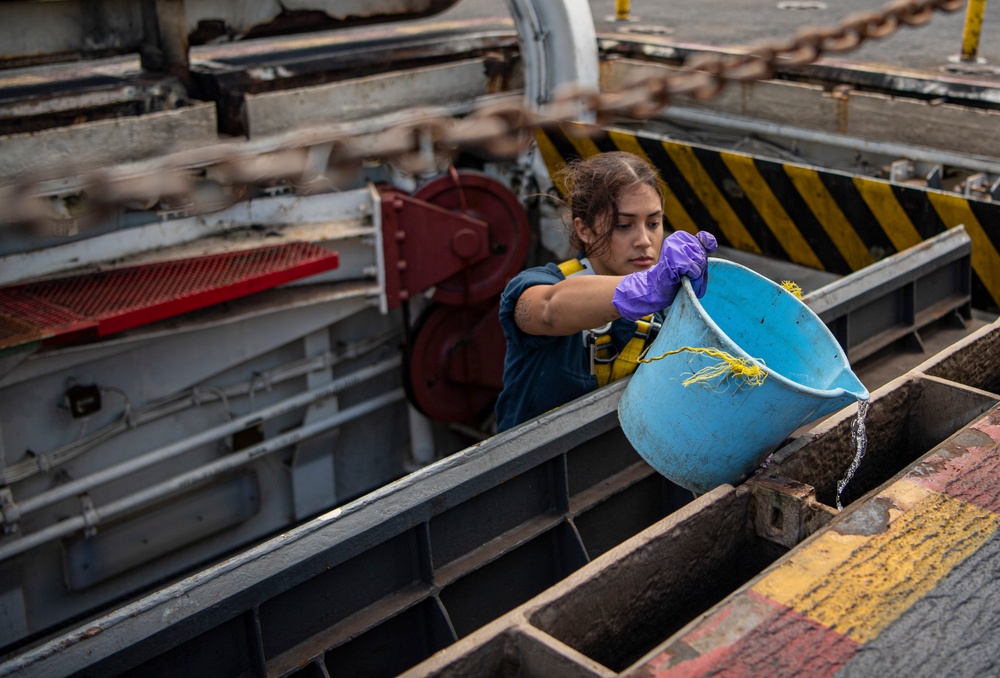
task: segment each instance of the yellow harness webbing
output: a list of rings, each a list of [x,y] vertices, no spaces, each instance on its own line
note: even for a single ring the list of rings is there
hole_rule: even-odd
[[[567,279],[570,276],[582,272],[587,269],[579,259],[574,258],[557,264],[560,270]]]
[[[609,333],[610,324],[601,330],[591,330],[588,334],[591,351],[592,370],[600,387],[634,373],[638,366],[640,356],[650,335],[653,315],[650,314],[637,321],[635,333],[620,352],[616,352]],[[565,278],[589,270],[577,259],[572,259],[558,264]]]

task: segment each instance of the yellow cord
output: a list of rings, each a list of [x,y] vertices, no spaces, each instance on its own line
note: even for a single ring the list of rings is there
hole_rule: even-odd
[[[797,284],[789,280],[785,280],[780,283],[781,287],[788,291],[792,294],[798,299],[802,300],[802,291],[801,287]]]
[[[686,387],[696,383],[711,388],[716,388],[725,383],[727,390],[730,384],[730,378],[735,377],[741,379],[738,388],[746,386],[759,386],[763,384],[767,374],[761,366],[764,361],[737,358],[717,348],[682,347],[651,358],[640,357],[637,362],[642,363],[647,363],[662,359],[668,356],[684,352],[698,353],[720,359],[719,363],[704,368],[694,373],[681,383]],[[711,384],[714,379],[717,383]]]
[[[740,380],[736,388],[761,386],[768,375],[763,368],[764,361],[759,359],[747,359],[737,358],[717,348],[682,347],[651,358],[644,358],[647,348],[635,362],[648,363],[683,352],[699,353],[714,358],[718,358],[720,362],[703,368],[687,377],[682,383],[685,388],[695,383],[715,390],[724,385],[726,391],[734,377]],[[785,279],[780,284],[782,288],[794,295],[798,299],[802,299],[802,291],[800,285]]]

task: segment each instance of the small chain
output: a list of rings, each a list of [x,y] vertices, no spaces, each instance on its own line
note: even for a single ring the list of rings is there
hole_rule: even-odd
[[[429,116],[405,122],[376,133],[356,134],[331,129],[302,131],[285,136],[279,141],[220,145],[162,156],[155,160],[76,174],[68,191],[66,180],[38,179],[0,188],[0,222],[42,225],[121,207],[160,208],[194,214],[220,209],[241,200],[254,188],[290,184],[305,192],[341,185],[360,170],[363,161],[377,159],[399,162],[409,168],[428,170],[451,158],[462,148],[479,148],[496,157],[512,158],[530,146],[534,131],[580,120],[586,114],[595,119],[595,125],[573,125],[574,134],[590,135],[617,118],[645,120],[682,95],[701,100],[716,96],[728,83],[771,79],[779,66],[798,66],[814,62],[825,54],[851,51],[867,40],[885,38],[904,26],[921,26],[930,21],[935,11],[954,12],[965,5],[965,0],[894,0],[878,11],[854,12],[835,27],[803,28],[790,40],[765,42],[742,55],[695,54],[674,74],[650,77],[618,91],[602,93],[576,86],[568,87],[536,111],[514,101],[486,104],[464,117]],[[70,193],[84,203],[56,211],[46,197]]]

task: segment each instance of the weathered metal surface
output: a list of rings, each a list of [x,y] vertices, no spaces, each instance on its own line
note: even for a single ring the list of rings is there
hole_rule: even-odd
[[[725,507],[713,493],[617,548],[622,535],[642,531],[652,516],[670,514],[662,480],[637,459],[615,426],[614,408],[623,385],[619,383],[440,463],[219,566],[84,627],[57,644],[25,653],[2,668],[25,673],[77,666],[114,674],[131,667],[143,672],[195,661],[208,646],[247,671],[259,660],[277,674],[317,661],[390,675],[469,633],[469,639],[413,671],[422,675],[447,675],[472,661],[498,662],[493,639],[531,625],[527,648],[540,644],[566,675],[608,675],[625,670],[665,636],[693,619],[703,604],[719,600],[781,553],[764,545],[775,535],[772,511],[766,510],[764,533],[748,542],[749,493],[722,493],[744,508]],[[923,378],[920,369],[872,393],[868,454],[845,499],[858,498],[935,448],[948,459],[956,444],[980,451],[965,457],[976,464],[935,471],[949,496],[912,514],[922,518],[904,531],[906,551],[923,542],[926,529],[950,532],[964,514],[956,504],[995,501],[992,485],[977,479],[993,461],[979,423],[940,446],[939,442],[1000,401],[1000,396],[947,381],[945,377]],[[793,597],[787,579],[764,579],[720,607],[732,618],[697,642],[676,640],[663,663],[708,657],[705,642],[741,648],[744,629],[769,629],[747,649],[746,661],[768,653],[763,644],[788,643],[776,659],[799,667],[794,649],[808,637],[822,650],[810,657],[808,667],[838,667],[867,639],[835,632],[809,605],[798,611],[769,587]],[[846,410],[778,451],[771,467],[796,481],[795,471],[808,470],[827,502],[851,454],[845,432],[853,413]],[[905,508],[908,495],[891,494],[892,504],[866,499],[811,539],[875,539],[895,529],[895,505]],[[791,491],[784,514],[796,525],[785,536],[806,537],[810,522],[832,510],[812,504],[810,488],[782,482]],[[982,544],[938,550],[931,539],[926,564],[950,569]],[[1000,330],[994,323],[957,350],[977,352],[991,363]],[[407,637],[402,663],[390,663],[373,648],[400,633]],[[481,625],[581,566],[561,584],[479,631]],[[872,572],[890,572],[905,557],[872,541],[873,555],[890,559]],[[936,574],[906,600],[914,603],[942,578]],[[906,472],[913,482],[924,482],[926,460]],[[906,610],[873,617],[885,629]],[[411,621],[431,620],[425,634],[413,635]],[[390,561],[402,568],[396,575],[376,576]],[[838,571],[854,571],[849,548]],[[762,479],[758,501],[776,481]],[[174,622],[166,629],[159,620],[165,613]],[[487,653],[473,661],[462,652]],[[508,567],[528,578],[510,577]],[[551,580],[553,566],[564,573]],[[937,416],[952,407],[954,416]],[[723,559],[709,567],[706,558]]]
[[[278,133],[291,129],[359,119],[420,106],[472,105],[476,98],[489,94],[490,85],[485,59],[472,59],[454,63],[409,69],[288,91],[274,91],[246,95],[243,109],[247,135],[255,137]]]
[[[10,183],[28,176],[48,174],[54,171],[64,172],[69,167],[85,168],[143,160],[160,154],[166,148],[192,148],[217,142],[215,106],[210,103],[198,103],[178,109],[155,112],[144,115],[94,121],[66,127],[61,127],[5,136],[0,139],[5,151],[0,156],[0,183]]]
[[[653,523],[690,498],[650,471],[635,472],[644,465],[615,428],[615,388],[567,406],[531,424],[480,444],[309,523],[183,583],[124,608],[68,637],[29,651],[1,667],[0,673],[45,674],[81,671],[116,674],[132,668],[142,672],[187,666],[195,674],[206,667],[195,663],[212,649],[208,666],[219,668],[223,660],[236,662],[223,671],[253,670],[254,647],[262,648],[262,661],[279,673],[324,655],[331,666],[356,666],[386,674],[406,669],[384,653],[368,655],[372,641],[401,632],[413,641],[401,660],[415,663],[555,583],[603,551]],[[445,636],[434,632],[424,640],[392,621],[420,609],[441,617]]]
[[[970,267],[972,244],[962,227],[958,227],[882,260],[838,281],[804,296],[803,300],[831,330],[844,349],[852,363],[869,356],[902,337],[913,336],[918,343],[920,328],[952,314],[961,322],[971,316]]]
[[[649,676],[710,675],[724,665],[746,676],[766,670],[769,675],[859,675],[906,670],[914,676],[939,675],[939,671],[971,676],[991,671],[999,642],[984,630],[996,623],[996,612],[986,606],[996,595],[991,562],[1000,544],[996,534],[1000,526],[1000,486],[996,483],[1000,452],[1000,414],[993,410],[911,466],[902,477],[850,509],[817,537],[790,554],[715,611],[667,643],[631,675]],[[973,593],[975,582],[986,583],[981,598]],[[727,634],[719,632],[733,620],[741,623]],[[950,656],[949,671],[941,661],[941,655]]]
[[[14,65],[148,50],[157,52],[146,56],[148,66],[184,71],[188,44],[314,31],[428,16],[439,13],[454,5],[457,0],[268,0],[264,2],[228,2],[224,0],[155,0],[146,4],[121,0],[38,2],[26,0],[0,5],[0,46],[0,62]],[[35,30],[42,24],[49,30]]]
[[[1000,395],[990,394],[994,406],[983,417],[976,405],[966,411],[966,420],[941,444],[932,444],[901,465],[896,480],[877,489],[880,479],[858,491],[877,490],[849,506],[812,537],[801,543],[701,616],[658,617],[662,610],[642,608],[647,596],[669,609],[683,594],[682,582],[693,576],[696,586],[719,575],[719,564],[711,562],[697,546],[699,538],[728,538],[732,533],[721,525],[688,533],[684,522],[705,520],[724,501],[724,487],[715,490],[589,564],[563,582],[404,675],[442,678],[462,675],[472,666],[487,666],[494,675],[532,661],[522,646],[523,634],[563,660],[552,676],[621,676],[775,675],[780,676],[893,673],[902,665],[916,676],[935,676],[952,665],[959,676],[989,672],[998,641],[989,634],[995,620],[995,566],[988,563],[998,549],[1000,493],[996,478],[1000,447]],[[761,476],[747,482],[743,501],[753,497],[744,518],[749,528],[764,537],[775,533],[769,519],[775,491],[784,507],[814,506],[829,517],[837,511],[813,503],[810,487],[792,481]],[[651,618],[663,637],[660,643],[645,646],[631,664],[609,650],[642,636]],[[994,353],[1000,325],[994,324],[966,343],[963,350]],[[823,437],[839,438],[838,425],[816,427],[808,445],[821,446]],[[889,451],[877,444],[869,449],[865,464]],[[902,382],[881,388],[872,398],[888,398]],[[918,419],[923,415],[895,409],[898,419]],[[952,398],[947,392],[931,397],[939,406]],[[926,364],[948,362],[948,350]],[[970,651],[968,667],[955,658]],[[869,432],[887,424],[870,420]],[[671,637],[673,622],[685,626]],[[687,557],[696,565],[672,564]],[[498,644],[508,651],[498,656]]]
[[[635,119],[647,118],[671,102],[678,94],[702,99],[714,96],[729,82],[753,82],[772,76],[776,62],[784,59],[799,64],[810,63],[825,53],[853,50],[866,40],[885,38],[903,26],[924,25],[937,12],[954,12],[962,6],[960,0],[927,0],[913,5],[886,8],[860,22],[850,17],[834,28],[800,32],[792,41],[771,43],[766,50],[738,56],[712,56],[701,60],[697,65],[670,76],[651,78],[622,92],[604,93],[574,87],[557,94],[539,111],[515,105],[483,107],[461,121],[433,116],[393,127],[376,141],[371,138],[349,140],[344,133],[286,139],[281,149],[292,157],[309,155],[310,147],[322,145],[329,156],[328,169],[358,168],[363,161],[378,158],[403,162],[414,172],[427,171],[440,165],[439,157],[452,157],[460,147],[480,148],[492,155],[513,159],[529,146],[529,133],[546,126],[594,118],[602,122],[616,114]],[[8,221],[35,223],[48,219],[37,185],[19,185],[0,192],[0,201],[10,203]],[[199,165],[244,163],[258,166],[257,183],[269,183],[277,177],[261,171],[252,153],[236,160],[233,147],[197,155]],[[205,210],[194,194],[195,178],[168,164],[179,160],[168,156],[155,171],[169,176],[195,209]],[[100,173],[86,176],[82,184],[94,186],[108,204],[118,205],[123,197],[111,186],[126,179],[126,175],[112,178]],[[302,171],[316,172],[310,165],[293,172],[284,166],[278,178],[287,182],[303,181]],[[967,216],[954,209],[952,216]],[[533,37],[542,41],[544,32]],[[262,155],[275,153],[273,148]]]
[[[754,532],[761,537],[791,549],[832,519],[838,513],[833,509],[817,501],[814,487],[773,475],[767,475],[756,479],[752,486],[752,519]]]
[[[722,245],[844,275],[864,268],[884,257],[907,249],[961,224],[972,241],[973,305],[979,308],[995,308],[1000,302],[1000,203],[963,196],[952,191],[933,190],[742,153],[722,151],[708,145],[682,142],[648,132],[608,129],[589,138],[576,136],[567,126],[538,133],[539,148],[551,172],[557,171],[568,159],[611,150],[627,150],[647,157],[664,179],[665,218],[673,228],[692,232],[704,229],[715,233]]]

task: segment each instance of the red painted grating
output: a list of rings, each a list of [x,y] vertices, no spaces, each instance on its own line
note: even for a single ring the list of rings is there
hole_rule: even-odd
[[[335,268],[340,264],[338,254],[311,243],[294,243],[277,246],[152,264],[9,287],[0,290],[0,349],[82,331],[102,336],[247,295]]]

